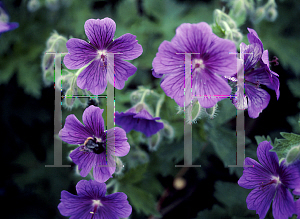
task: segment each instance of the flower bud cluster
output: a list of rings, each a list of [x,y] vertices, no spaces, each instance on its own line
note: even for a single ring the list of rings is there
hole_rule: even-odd
[[[63,36],[59,35],[56,31],[54,31],[49,38],[46,43],[46,49],[42,57],[42,63],[41,65],[43,73],[43,78],[45,85],[51,85],[54,81],[54,63],[55,53],[59,53],[68,52],[66,45],[67,39]]]
[[[275,0],[268,0],[268,2],[266,4],[259,6],[255,9],[253,11],[251,17],[252,22],[254,23],[258,23],[264,19],[268,21],[273,22],[276,20],[278,14],[277,10],[277,6],[275,2]]]
[[[287,154],[286,160],[287,164],[290,164],[294,162],[300,158],[300,145],[299,145],[297,146],[296,146],[292,148],[291,149]]]
[[[238,45],[242,40],[243,36],[239,30],[235,20],[234,20],[228,15],[224,12],[218,9],[217,8],[214,12],[214,23],[212,27],[215,33],[217,34],[218,32],[223,34],[223,36],[219,36],[227,39],[228,39],[234,42]]]

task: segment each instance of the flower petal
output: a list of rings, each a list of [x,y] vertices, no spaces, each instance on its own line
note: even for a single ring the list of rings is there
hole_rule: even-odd
[[[256,210],[256,212],[259,216],[260,219],[266,218],[265,217],[270,207],[270,205],[274,197],[276,191],[276,187],[275,184],[268,184],[270,185],[266,185],[263,189],[259,188],[256,188],[249,193],[246,200],[247,206],[249,210]]]
[[[112,212],[119,218],[124,218],[128,217],[131,213],[132,212],[132,208],[130,204],[128,203],[127,199],[127,195],[121,192],[117,192],[110,195],[107,195],[103,201],[102,201],[106,209],[107,207],[108,211]]]
[[[160,130],[164,128],[164,127],[163,123],[155,121],[160,119],[160,117],[157,117],[153,118],[149,112],[145,109],[142,109],[139,113],[132,117],[135,119],[136,123],[136,124],[134,127],[134,129],[143,133],[148,137],[156,133]]]
[[[181,73],[184,74],[185,67],[184,66],[185,55],[183,54],[177,54],[182,52],[179,47],[175,47],[172,43],[167,41],[163,41],[160,45],[158,49],[158,52],[152,63],[153,68],[156,73],[159,74]]]
[[[80,39],[74,38],[72,38],[67,41],[66,45],[69,53],[64,57],[64,63],[68,69],[78,69],[88,64],[94,59],[96,58],[97,54],[97,53],[96,49],[85,41]]]
[[[238,181],[239,186],[240,186],[247,189],[253,189],[260,186],[268,183],[272,177],[273,175],[263,166],[256,161],[251,158],[247,157],[245,159],[245,165],[251,165],[251,167],[244,167],[243,175],[241,177]]]
[[[102,154],[98,155],[92,152],[86,152],[81,150],[81,147],[79,147],[75,149],[70,153],[70,157],[75,164],[78,165],[78,169],[82,171],[79,172],[82,177],[86,177],[92,168],[93,167],[95,166],[97,157],[101,155]]]
[[[262,55],[262,51],[263,52],[258,44],[249,44],[251,45],[246,45],[242,47],[241,46],[242,51],[244,60],[244,71],[247,72],[251,70],[252,70],[259,61]]]
[[[70,144],[83,144],[88,137],[93,137],[93,133],[91,132],[83,126],[81,122],[76,118],[74,114],[70,115],[68,115],[65,122],[64,128],[60,130],[59,135],[59,136],[63,142],[64,141]]]
[[[96,157],[96,163],[94,167],[93,172],[94,179],[98,182],[102,183],[107,181],[108,179],[112,177],[112,175],[115,171],[116,165],[114,160],[111,155],[109,150],[107,150],[108,152],[108,154],[102,153],[97,156]]]
[[[259,45],[262,51],[263,51],[263,45],[261,41],[258,36],[258,35],[255,30],[251,29],[252,28],[247,28],[249,32],[247,35],[249,43],[251,44],[255,44],[255,43]]]
[[[176,34],[174,38],[173,38],[171,42],[177,47],[181,49],[183,53],[200,53],[200,55],[205,54],[211,45],[211,41],[213,35],[211,27],[208,24],[204,22],[199,22],[201,23],[194,24],[184,23],[179,26],[176,30]]]
[[[60,198],[61,203],[57,206],[60,212],[63,216],[73,216],[70,218],[74,219],[87,218],[92,210],[92,200],[89,199],[84,197],[79,197],[68,192],[64,190],[61,193],[61,200]]]
[[[122,128],[116,127],[113,129],[109,129],[107,132],[107,138],[108,146],[108,150],[110,150],[111,154],[115,156],[123,156],[127,155],[130,149],[130,146],[128,142],[127,141],[126,133]],[[115,140],[115,144],[113,144],[113,137]]]
[[[283,185],[284,185],[290,189],[297,189],[296,192],[299,190],[300,190],[300,175],[299,166],[300,162],[298,161],[297,161],[294,163],[288,165],[286,164],[286,160],[284,160],[280,163],[279,170],[279,175]]]
[[[184,107],[185,98],[184,91],[185,84],[184,76],[184,72],[179,72],[181,73],[175,73],[171,75],[166,75],[161,82],[161,88],[163,89],[167,96],[168,96],[175,100],[175,101],[180,107]],[[188,98],[187,96],[188,103],[190,103],[192,99],[192,98],[190,95]]]
[[[116,27],[116,26],[115,22],[111,19],[106,17],[106,18],[99,20],[101,19],[90,19],[86,21],[84,26],[85,32],[90,42],[99,50],[105,49],[112,41],[115,33]]]
[[[0,33],[1,33],[13,30],[19,27],[19,24],[16,22],[9,22],[11,23],[1,22],[0,20]]]
[[[131,76],[136,72],[137,68],[132,64],[128,62],[122,60],[118,58],[115,58],[114,61],[114,75],[110,73],[109,72],[109,77],[108,79],[110,84],[114,85],[114,87],[120,90],[124,88],[125,83],[128,79]]]
[[[202,107],[207,108],[213,107],[217,102],[228,97],[231,93],[231,89],[227,82],[220,77],[215,74],[205,70],[205,71],[202,72],[202,75],[197,75],[194,80],[194,77],[193,80],[193,91],[194,89],[197,96],[199,102]]]
[[[135,59],[141,55],[143,51],[142,47],[139,43],[138,45],[138,40],[136,40],[136,36],[129,33],[126,33],[112,42],[107,48],[108,51],[112,53],[122,53],[120,54],[115,54],[117,58],[118,57],[120,59],[130,60]]]
[[[277,152],[273,152],[269,151],[273,148],[270,143],[271,142],[266,141],[262,141],[258,146],[257,151],[257,156],[259,161],[269,172],[273,174],[273,175],[278,174],[279,170],[279,164],[278,157],[276,153]]]
[[[104,132],[104,121],[102,117],[102,112],[103,114],[104,109],[100,109],[99,107],[96,107],[92,105],[85,109],[85,110],[82,117],[83,118],[83,122],[86,126],[87,130],[88,128],[91,134],[92,132],[97,138],[102,137],[102,136]]]
[[[248,111],[249,117],[253,118],[257,118],[262,111],[262,110],[266,108],[269,102],[270,98],[270,96],[267,91],[264,90],[260,88],[257,88],[251,85],[245,84],[245,90],[246,94],[248,97]]]
[[[130,112],[123,112],[119,113],[118,111],[116,112],[115,113],[115,123],[120,126],[127,132],[128,132],[133,129],[134,125],[135,125],[133,117],[136,113]]]
[[[92,93],[94,95],[98,95],[102,94],[105,90],[107,85],[107,78],[106,80],[107,71],[106,67],[100,59],[99,60],[95,60],[82,71],[79,75],[77,79],[77,83],[78,87],[82,89],[86,89]]]
[[[292,194],[289,191],[289,190],[282,185],[279,185],[277,189],[275,197],[273,201],[272,210],[274,219],[288,219],[290,216],[291,218],[293,214],[296,213],[296,207],[293,198]]]
[[[212,44],[209,48],[205,55],[202,56],[204,61],[205,67],[210,71],[219,75],[226,76],[231,76],[237,73],[237,67],[236,48],[235,43],[229,40],[216,37],[212,37]]]
[[[76,188],[77,194],[80,196],[86,197],[92,199],[98,199],[102,197],[105,197],[106,191],[106,184],[104,183],[100,183],[93,180],[88,180],[90,181],[85,180],[81,180],[77,183]]]

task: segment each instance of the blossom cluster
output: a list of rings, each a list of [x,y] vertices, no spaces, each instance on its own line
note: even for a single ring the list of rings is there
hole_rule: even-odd
[[[260,86],[265,86],[275,91],[278,100],[280,94],[278,74],[271,70],[268,54],[268,50],[264,50],[263,44],[255,30],[248,28],[248,36],[249,46],[241,42],[240,47],[241,59],[237,58],[236,42],[221,38],[214,34],[211,27],[205,22],[193,24],[183,23],[176,29],[176,33],[172,40],[162,42],[152,63],[152,75],[156,78],[161,78],[160,86],[166,95],[175,100],[179,107],[188,107],[187,113],[193,111],[193,105],[199,108],[195,116],[199,117],[203,108],[211,108],[216,109],[218,102],[226,98],[230,98],[235,107],[240,110],[248,109],[249,117],[256,118],[267,106],[270,100],[270,94]],[[120,191],[106,196],[106,181],[110,179],[116,171],[116,160],[128,154],[130,149],[126,134],[132,130],[142,132],[151,142],[151,136],[160,136],[159,132],[170,125],[159,117],[159,112],[165,97],[158,96],[155,117],[144,98],[151,93],[149,89],[141,89],[142,96],[136,104],[124,112],[115,112],[115,123],[119,126],[106,131],[102,115],[104,110],[92,105],[86,108],[82,116],[83,125],[74,115],[67,116],[64,126],[59,133],[59,137],[66,143],[79,146],[70,153],[71,160],[77,165],[81,176],[85,177],[92,171],[93,180],[80,180],[76,186],[77,196],[65,191],[61,191],[61,202],[58,206],[60,213],[73,219],[80,218],[114,218],[127,217],[133,212],[125,194]],[[97,96],[105,92],[108,83],[120,90],[124,88],[126,82],[137,70],[136,66],[124,60],[132,60],[138,58],[143,52],[142,46],[138,42],[133,34],[127,33],[114,39],[116,24],[111,18],[90,19],[85,22],[84,28],[88,41],[72,38],[66,42],[66,48],[68,52],[63,61],[65,66],[71,70],[77,70],[73,84],[77,83],[76,87]],[[269,142],[262,142],[257,149],[258,157],[262,165],[250,158],[246,158],[245,164],[252,167],[245,167],[244,174],[237,183],[241,186],[248,189],[254,189],[249,195],[246,201],[249,210],[256,210],[260,218],[264,218],[273,199],[273,212],[274,218],[286,218],[295,213],[300,213],[298,202],[294,202],[290,188],[296,192],[300,191],[300,176],[295,165],[287,166],[285,160],[279,164],[276,153],[268,151],[272,148]],[[0,23],[0,32],[11,30],[17,26],[7,21]],[[187,81],[187,66],[190,66],[190,81]],[[240,85],[239,76],[241,72],[245,81]],[[190,57],[190,63],[185,62],[188,53]],[[190,89],[192,94],[186,94]],[[160,140],[156,141],[154,145],[158,144]]]

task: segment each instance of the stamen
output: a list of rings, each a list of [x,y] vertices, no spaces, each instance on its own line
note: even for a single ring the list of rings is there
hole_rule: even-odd
[[[272,61],[268,62],[270,63],[274,62],[275,63],[274,66],[275,66],[279,65],[278,58],[275,56],[274,56]]]

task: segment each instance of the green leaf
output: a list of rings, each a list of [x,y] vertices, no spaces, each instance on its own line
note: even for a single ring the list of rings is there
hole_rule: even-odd
[[[126,172],[122,178],[118,179],[119,182],[123,184],[131,183],[136,183],[142,180],[147,169],[148,165],[148,163],[144,163],[144,164],[139,165],[134,168],[132,168],[127,172]]]
[[[274,147],[270,151],[276,152],[280,161],[283,157],[284,159],[288,152],[292,148],[296,146],[300,146],[300,135],[299,135],[292,133],[288,133],[282,132],[279,134],[285,139],[277,139],[276,138]]]
[[[271,141],[271,145],[273,145],[272,141],[270,137],[271,136],[264,137],[266,136],[255,136],[255,139],[257,143],[257,145],[264,141]]]
[[[150,193],[145,190],[142,189],[137,187],[130,184],[128,184],[121,187],[121,191],[125,193],[128,196],[129,202],[138,213],[142,212],[148,216],[149,215],[153,215],[159,217],[161,216],[156,209],[156,204],[155,197]]]

